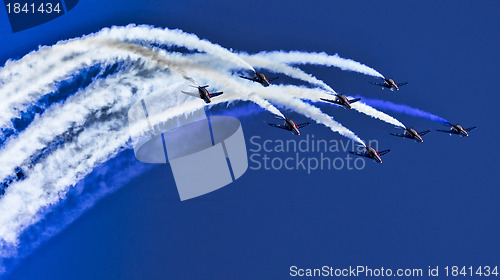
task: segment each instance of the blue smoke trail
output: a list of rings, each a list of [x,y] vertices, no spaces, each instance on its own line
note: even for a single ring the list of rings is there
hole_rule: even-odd
[[[432,121],[444,123],[448,124],[450,122],[445,119],[441,117],[425,111],[402,104],[398,104],[388,101],[381,100],[375,99],[368,99],[361,96],[356,96],[356,98],[361,98],[362,102],[370,106],[383,110],[387,110],[408,115],[427,119]]]
[[[79,182],[65,195],[65,199],[58,204],[44,210],[44,213],[40,213],[44,218],[24,231],[20,237],[20,243],[16,253],[13,257],[7,258],[0,258],[0,277],[6,277],[19,263],[23,259],[30,254],[37,248],[62,231],[84,213],[91,208],[102,198],[116,191],[130,182],[134,179],[160,165],[142,163],[136,160],[133,150],[129,149],[123,151],[109,161],[93,170],[94,171]],[[3,250],[9,250],[9,248],[0,248]]]

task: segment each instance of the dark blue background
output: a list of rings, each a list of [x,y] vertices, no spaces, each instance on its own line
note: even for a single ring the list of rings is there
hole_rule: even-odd
[[[369,161],[364,171],[318,171],[308,175],[303,171],[249,171],[236,182],[220,190],[190,201],[180,203],[169,166],[159,166],[103,200],[68,228],[22,262],[8,278],[13,279],[287,279],[290,265],[304,267],[364,265],[391,268],[425,268],[429,265],[500,265],[500,244],[498,164],[500,135],[498,128],[498,73],[500,41],[498,34],[500,4],[496,1],[318,1],[126,1],[82,0],[71,12],[44,25],[15,34],[9,34],[2,10],[1,61],[20,57],[38,46],[96,31],[105,26],[143,23],[182,29],[226,47],[249,52],[278,49],[328,52],[354,59],[373,67],[385,75],[411,82],[396,94],[368,85],[369,77],[330,68],[304,67],[338,91],[394,101],[430,111],[452,121],[479,128],[467,138],[453,137],[433,131],[421,144],[387,135],[394,130],[391,126],[354,112],[331,107],[322,108],[365,139],[379,139],[381,148],[392,148],[381,166]],[[247,139],[254,135],[272,139],[287,139],[294,136],[263,125],[262,120],[273,119],[268,113],[262,113],[241,118]],[[419,129],[441,128],[439,124],[402,115],[395,115],[402,121]],[[302,130],[323,139],[343,139],[322,126],[312,125]],[[298,122],[306,119],[292,113]]]

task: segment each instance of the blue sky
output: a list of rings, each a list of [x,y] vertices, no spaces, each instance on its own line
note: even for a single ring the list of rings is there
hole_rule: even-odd
[[[0,11],[1,61],[11,58],[18,58],[37,47],[96,31],[106,26],[136,23],[182,29],[228,48],[249,52],[280,50],[323,51],[365,63],[388,77],[410,83],[396,94],[370,85],[371,78],[335,69],[309,66],[303,68],[332,86],[336,91],[407,104],[439,115],[451,121],[478,127],[468,138],[453,137],[433,131],[420,144],[390,136],[395,130],[391,126],[354,112],[328,106],[321,107],[364,139],[378,139],[381,148],[392,148],[381,166],[369,161],[363,171],[316,171],[309,175],[304,171],[249,171],[236,182],[220,190],[190,201],[180,203],[169,166],[157,166],[104,199],[59,235],[53,238],[21,263],[8,279],[285,279],[291,265],[305,267],[362,265],[397,268],[455,265],[497,265],[500,260],[499,188],[497,177],[500,134],[497,129],[498,75],[500,40],[498,33],[500,4],[495,1],[306,1],[157,1],[108,1],[82,0],[73,10],[52,22],[15,34],[9,32],[4,11]],[[266,139],[292,139],[292,135],[264,125],[262,121],[273,121],[272,115],[261,112],[241,118],[246,138],[260,136]],[[394,113],[402,122],[421,130],[442,128],[440,124]],[[322,139],[343,139],[324,127],[311,125],[301,131]],[[299,123],[307,118],[289,112]]]

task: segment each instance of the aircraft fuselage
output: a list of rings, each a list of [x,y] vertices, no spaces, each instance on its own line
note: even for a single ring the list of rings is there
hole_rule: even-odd
[[[400,89],[399,88],[396,82],[392,79],[384,79],[384,81],[389,89],[392,91],[396,91]]]
[[[452,129],[456,131],[459,134],[463,136],[469,136],[467,131],[460,125],[452,125]]]
[[[289,130],[293,131],[296,135],[300,135],[300,132],[298,126],[294,121],[289,119],[285,119],[285,121],[286,125],[291,129]]]
[[[411,137],[420,142],[423,142],[423,138],[421,136],[415,129],[411,128],[407,128],[406,131]]]
[[[258,81],[260,83],[265,87],[266,87],[270,86],[270,82],[269,81],[265,75],[261,73],[257,73],[257,71],[255,74]]]
[[[351,109],[352,107],[349,100],[346,96],[340,95],[336,95],[338,99],[339,103],[339,105],[340,105],[347,109]]]
[[[211,97],[209,91],[205,88],[198,88],[199,93],[201,98],[207,103],[211,103]]]
[[[380,155],[374,148],[370,147],[366,146],[368,147],[365,147],[368,153],[376,162],[381,163],[382,163],[382,160]]]

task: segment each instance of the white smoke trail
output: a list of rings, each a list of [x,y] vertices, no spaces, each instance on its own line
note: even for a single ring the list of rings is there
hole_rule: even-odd
[[[161,44],[169,46],[181,46],[191,50],[195,50],[208,53],[247,69],[254,71],[253,67],[233,53],[222,47],[205,40],[201,40],[197,36],[178,30],[161,29],[148,26],[143,26],[127,25],[129,26],[106,28],[99,32],[79,38],[60,42],[54,47],[42,47],[39,52],[33,52],[26,56],[26,61],[18,62],[9,62],[6,66],[4,71],[0,71],[0,77],[4,78],[4,84],[11,85],[0,89],[0,93],[6,92],[5,100],[0,105],[0,127],[9,121],[7,117],[18,116],[19,112],[25,109],[29,103],[54,89],[54,81],[65,77],[64,73],[71,73],[71,69],[66,69],[63,63],[57,63],[62,60],[66,60],[83,52],[95,54],[98,50],[99,44],[95,44],[94,40],[105,39],[128,40]],[[37,83],[24,84],[31,77],[41,78],[46,72],[35,66],[40,65],[40,61],[45,61],[51,71],[48,71],[52,76],[43,79]],[[18,83],[7,83],[14,78]],[[95,64],[86,60],[88,66]],[[72,67],[82,68],[72,63]],[[8,97],[13,97],[16,99],[11,101]],[[41,81],[50,81],[53,83],[45,83]],[[19,89],[27,93],[20,93]],[[116,58],[112,53],[111,58]],[[43,58],[48,58],[48,61]]]
[[[250,85],[250,86],[242,84],[240,78],[235,78],[231,75],[221,72],[216,69],[206,67],[201,65],[193,64],[188,67],[184,64],[185,69],[189,70],[190,74],[197,76],[199,80],[203,80],[212,81],[216,88],[224,88],[225,93],[222,95],[225,95],[230,92],[236,95],[238,99],[252,101],[264,109],[284,119],[284,115],[274,106],[266,100],[255,94],[255,90],[263,88],[259,85]],[[217,96],[214,100],[218,98]]]
[[[136,41],[153,43],[174,46],[181,46],[191,50],[196,50],[200,52],[205,52],[216,56],[223,60],[230,62],[243,68],[255,71],[253,67],[235,54],[219,45],[213,43],[206,40],[199,39],[196,35],[187,33],[177,29],[175,30],[155,28],[145,25],[137,26],[132,24],[124,27],[119,27],[105,28],[96,35],[106,38],[115,39],[125,41]]]
[[[291,77],[299,79],[319,86],[334,93],[336,92],[329,86],[322,81],[309,74],[306,73],[299,69],[294,68],[281,63],[273,62],[258,56],[253,56],[244,54],[240,54],[241,57],[256,67],[268,69],[270,71],[282,73]],[[383,112],[377,110],[361,102],[352,103],[352,108],[359,112],[396,126],[405,128],[405,126],[399,121],[393,117]],[[293,87],[287,87],[285,86],[281,89],[289,94],[299,98],[313,100],[320,100],[320,98],[335,98],[328,93],[320,91],[316,89],[309,89]],[[201,66],[194,64],[194,68],[200,69]],[[215,71],[215,69],[211,69],[211,71]],[[351,99],[353,98],[349,97],[347,98]]]
[[[64,61],[68,61],[78,55],[91,52],[93,53],[99,50],[98,45],[91,43],[95,39],[110,39],[129,40],[161,44],[169,46],[181,46],[191,50],[195,50],[208,53],[247,69],[254,71],[253,67],[230,51],[218,45],[205,40],[199,39],[196,35],[183,32],[182,30],[175,30],[156,28],[144,25],[138,26],[132,24],[124,27],[118,27],[106,28],[96,33],[73,39],[60,41],[56,45],[50,46],[42,46],[39,49],[28,54],[21,60],[15,61],[9,60],[6,64],[0,71],[0,83],[5,84],[10,84],[14,81],[25,81],[32,77],[36,77],[45,73],[49,70],[57,69]]]
[[[25,58],[27,62],[31,60],[39,62],[44,54],[49,53],[47,56],[50,60],[42,60],[52,69],[57,69],[61,63],[54,63],[62,60],[66,60],[81,53],[89,52],[88,46],[94,39],[105,38],[111,38],[125,40],[130,40],[153,43],[163,44],[171,46],[182,46],[192,50],[196,50],[209,53],[229,61],[240,66],[254,71],[253,67],[233,53],[222,47],[200,39],[194,35],[177,30],[161,29],[148,26],[140,26],[130,25],[125,27],[115,27],[92,34],[79,39],[64,41],[52,48],[44,47],[39,51],[40,55],[35,52],[30,54]],[[274,53],[261,53],[253,56],[269,56],[275,59],[278,58],[288,63],[317,63],[335,66],[345,69],[378,76],[376,71],[366,66],[351,60],[341,58],[337,56],[329,56],[323,53],[311,54],[296,52],[288,54],[276,52]],[[19,112],[26,107],[22,107],[32,99],[36,99],[37,95],[30,98],[23,98],[26,96],[17,92],[18,87],[14,88],[5,88],[4,90],[9,93],[16,92],[16,103],[9,102],[8,99],[0,105],[0,112],[5,112],[5,114],[0,114],[0,124],[5,124],[7,116],[12,116],[12,110]],[[8,78],[4,76],[0,75],[8,80],[16,77],[18,81],[25,81],[24,76],[19,77],[19,73],[29,73],[33,76],[40,75],[46,71],[32,72],[38,67],[25,67],[21,70],[13,71],[14,66],[30,64],[28,63],[22,63],[9,62],[2,73],[10,73]],[[23,91],[32,92],[34,88],[39,94],[49,92],[53,87],[53,83],[42,85],[35,83],[30,83]],[[54,76],[61,78],[62,74],[54,74],[48,80],[57,81]],[[65,70],[61,68],[59,73],[71,72],[71,69]],[[318,83],[318,81],[313,81],[310,76],[308,81]],[[94,47],[92,54],[99,49]],[[330,90],[327,85],[323,84],[322,86]],[[309,58],[309,62],[303,60]],[[88,65],[92,65],[91,61]]]
[[[361,102],[362,101],[357,101],[359,102],[353,103],[351,105],[352,109],[367,115],[374,118],[381,120],[385,122],[402,128],[406,128],[406,126],[402,123],[393,117],[370,106]],[[350,99],[353,97],[347,97]]]
[[[100,63],[112,65],[124,61],[131,64],[137,64],[135,68],[124,67],[121,72],[93,82],[85,89],[79,91],[60,104],[52,104],[23,131],[7,140],[0,149],[0,178],[5,178],[13,173],[17,167],[21,167],[26,177],[11,184],[0,199],[0,259],[14,256],[20,235],[30,226],[44,218],[43,211],[63,200],[68,190],[98,166],[128,147],[129,136],[150,133],[148,124],[141,123],[127,128],[126,114],[129,106],[149,94],[162,90],[166,92],[164,101],[170,109],[149,118],[155,129],[160,128],[160,124],[176,116],[184,115],[207,106],[201,99],[193,99],[179,92],[188,84],[172,73],[178,73],[187,80],[209,82],[216,89],[225,91],[224,95],[215,98],[208,106],[240,100],[250,100],[270,112],[284,118],[283,114],[271,102],[294,110],[342,135],[359,143],[365,145],[359,137],[314,106],[305,103],[297,98],[310,99],[309,92],[317,94],[321,90],[290,86],[273,86],[265,89],[261,85],[248,83],[231,74],[227,69],[234,69],[233,65],[254,71],[248,63],[228,50],[180,30],[157,29],[146,26],[127,26],[108,29],[85,37],[58,43],[55,47],[43,47],[18,61],[8,62],[0,72],[0,77],[6,78],[0,87],[0,92],[6,92],[8,101],[0,104],[7,111],[0,115],[0,127],[41,97],[57,88],[57,83],[76,71]],[[185,65],[179,63],[188,55],[174,54],[133,45],[129,42],[178,46],[215,56],[227,62],[222,69],[213,69],[214,65],[200,66],[201,61],[194,61],[187,72]],[[334,92],[328,85],[298,69],[276,62],[265,64],[264,58],[254,55],[253,60],[262,67],[300,79]],[[55,139],[66,134],[70,136],[64,144],[54,144]],[[30,160],[46,148],[50,148],[35,161]],[[20,80],[34,81],[24,89]],[[293,65],[301,62],[286,62]],[[194,57],[204,58],[199,54]],[[60,68],[52,69],[60,64]]]
[[[129,59],[138,60],[139,56],[123,51],[117,50],[113,52],[102,49],[94,52],[90,55],[83,55],[71,60],[71,62],[63,63],[50,71],[38,73],[38,77],[26,80],[16,79],[14,83],[10,83],[5,86],[1,87],[0,92],[5,99],[0,104],[0,127],[6,127],[11,126],[10,121],[12,118],[19,117],[21,112],[26,110],[30,104],[36,101],[46,94],[55,91],[57,83],[68,78],[68,75],[84,68],[100,63],[109,65],[121,61],[125,61]],[[87,45],[77,41],[73,41],[72,47],[82,47]],[[22,71],[26,68],[30,68],[31,64],[25,67],[19,67],[18,71]],[[45,59],[45,57],[39,55],[39,59]],[[17,84],[21,81],[21,85]]]
[[[27,178],[10,186],[0,201],[0,209],[3,213],[0,217],[0,247],[15,247],[19,242],[18,237],[28,226],[40,220],[39,211],[45,207],[55,204],[61,199],[71,186],[91,172],[93,168],[117,154],[127,141],[129,136],[126,132],[126,119],[114,119],[101,124],[96,124],[86,128],[76,139],[51,153],[48,157],[44,159],[31,168]]]
[[[73,39],[60,41],[56,44],[51,46],[42,46],[37,50],[35,50],[27,54],[19,60],[8,60],[0,70],[0,84],[9,85],[15,84],[16,85],[22,84],[24,80],[30,79],[55,69],[65,61],[75,59],[79,56],[90,51],[95,51],[89,47],[86,48],[73,43],[77,41],[81,43],[82,37]]]
[[[329,99],[336,99],[336,97],[318,89],[313,89],[301,87],[291,86],[274,86],[283,89],[281,90],[288,93],[288,94],[297,98],[309,100],[314,101],[318,101],[322,98]],[[362,104],[362,100],[351,104],[353,109],[359,112],[393,125],[400,127],[405,128],[405,125],[395,118],[368,105],[363,103]],[[347,95],[348,99],[352,99],[354,98]]]
[[[157,76],[156,82],[149,80],[149,88],[144,88],[143,84],[145,80],[143,77],[135,77],[141,73],[145,69],[135,70],[128,74],[117,75],[106,80],[101,80],[94,83],[86,89],[69,98],[64,104],[54,105],[45,112],[42,117],[36,119],[23,131],[16,137],[8,139],[0,149],[0,158],[2,158],[2,165],[0,165],[0,178],[4,178],[14,172],[15,168],[29,162],[30,157],[38,151],[46,147],[48,143],[52,142],[56,136],[62,134],[69,129],[83,126],[90,117],[95,117],[104,108],[109,108],[107,113],[112,113],[123,108],[132,105],[137,95],[144,96],[150,91],[155,88],[161,88],[173,80],[166,75],[161,75],[161,72],[154,71]],[[165,102],[170,102],[174,99],[170,99]],[[182,99],[178,99],[177,102],[182,102]]]
[[[103,81],[96,82],[58,107],[52,107],[44,113],[37,123],[31,124],[25,133],[21,133],[16,142],[23,142],[22,147],[8,145],[4,146],[0,158],[4,159],[14,153],[25,159],[38,152],[26,145],[30,140],[35,141],[35,145],[45,144],[58,135],[61,130],[73,128],[79,124],[85,125],[85,129],[62,146],[52,151],[39,162],[25,169],[26,178],[9,186],[0,200],[0,209],[3,213],[0,217],[0,238],[1,258],[7,258],[12,257],[18,244],[20,234],[29,226],[35,223],[44,216],[39,213],[42,209],[56,203],[64,197],[69,188],[88,174],[98,165],[113,157],[127,146],[128,139],[126,114],[128,107],[138,99],[153,90],[158,86],[169,92],[177,92],[173,88],[169,89],[163,85],[173,79],[160,75],[153,81],[148,81],[137,72],[133,71],[126,75],[111,77]],[[83,123],[91,115],[97,119],[87,124]],[[142,88],[138,86],[147,82],[148,86]],[[105,113],[101,112],[103,108],[108,108]],[[33,138],[30,134],[36,134]]]
[[[104,121],[92,123],[73,139],[51,153],[29,169],[25,180],[12,184],[0,200],[0,211],[5,212],[0,217],[0,247],[9,249],[17,246],[19,236],[27,227],[43,218],[38,213],[43,208],[56,203],[63,198],[69,188],[88,174],[98,165],[113,157],[125,147],[130,135],[127,131],[127,121],[125,117],[119,117]],[[29,126],[34,129],[45,128],[67,128],[67,119],[69,118],[78,123],[78,118],[84,118],[96,113],[95,108],[110,106],[113,110],[106,113],[121,113],[117,115],[125,116],[130,102],[140,98],[145,93],[136,93],[134,97],[131,90],[117,88],[117,84],[124,84],[122,75],[116,79],[110,78],[105,81],[110,84],[97,93],[103,101],[90,94],[96,90],[92,87],[75,96],[74,100],[68,100],[63,108],[55,108],[44,113],[41,123]],[[180,107],[173,103],[173,109],[165,112],[171,116],[185,114],[199,106],[204,107],[203,101],[198,102],[183,102]],[[60,131],[51,131],[43,139],[54,138]],[[8,153],[23,152],[32,154],[36,151],[13,151],[14,148],[7,146]],[[106,91],[110,91],[111,88],[116,89],[108,95],[109,101],[102,97]],[[220,99],[213,103],[229,101],[231,97]],[[155,80],[164,82],[169,80],[160,76]],[[138,134],[143,133],[149,129],[146,124]],[[181,111],[177,109],[182,106],[190,103],[192,103]],[[76,109],[73,104],[83,104],[81,107]],[[178,89],[165,89],[169,92],[176,92]],[[137,81],[136,85],[144,82],[143,78]],[[153,120],[159,122],[167,120],[164,118]],[[19,136],[26,137],[31,133],[27,133]],[[83,100],[77,100],[79,96],[84,96]],[[134,82],[128,81],[130,88]],[[43,133],[39,131],[29,131],[33,133]],[[11,255],[0,255],[0,257],[8,257]],[[73,112],[69,117],[68,112]]]
[[[323,88],[334,93],[336,92],[328,85],[322,81],[311,75],[302,71],[302,70],[292,67],[286,64],[282,63],[275,62],[261,57],[244,54],[240,54],[240,58],[241,57],[250,63],[255,67],[260,68],[264,68],[273,72],[277,73],[281,73],[293,78],[295,78]]]
[[[82,179],[98,165],[108,160],[127,146],[126,119],[118,118],[92,124],[67,145],[51,154],[33,167],[27,179],[10,187],[8,192],[0,201],[0,209],[5,210],[8,214],[0,217],[0,237],[0,249],[0,270],[2,263],[2,259],[8,259],[17,255],[18,238],[25,228],[43,219],[43,212],[38,211],[56,203],[65,197],[70,187],[76,182]],[[112,190],[104,189],[91,197],[83,198],[77,209],[73,209],[73,214],[66,215],[66,220],[48,228],[41,228],[49,235],[54,235],[89,207],[94,204],[97,197],[101,197]],[[187,110],[173,114],[170,109],[170,117],[186,114]],[[32,244],[34,246],[45,240],[43,238]],[[29,209],[24,209],[24,205],[30,205]],[[189,103],[185,101],[182,105]],[[143,128],[148,130],[147,126]],[[164,117],[161,121],[165,121]],[[67,156],[70,160],[66,160]]]
[[[87,177],[69,190],[66,196],[66,200],[61,199],[59,204],[47,207],[39,213],[41,220],[27,228],[26,232],[31,232],[28,234],[22,234],[22,240],[20,245],[16,247],[9,247],[1,246],[0,259],[0,275],[15,267],[22,259],[30,254],[37,248],[51,238],[61,232],[65,229],[78,218],[90,209],[102,198],[114,192],[135,178],[154,168],[155,165],[140,163],[134,156],[132,151],[125,151],[114,158],[107,161],[105,165],[93,170],[92,175]],[[50,218],[43,215],[50,212]]]
[[[280,72],[290,76],[322,87],[325,89],[335,93],[333,89],[320,80],[306,73],[299,69],[294,68],[288,69],[282,64],[266,60],[257,56],[250,56],[243,54],[239,54],[248,61],[250,61],[254,66],[268,69],[272,71]],[[353,109],[369,116],[399,127],[405,128],[404,124],[393,117],[370,106],[361,102],[351,104]],[[320,91],[316,89],[299,89],[296,87],[292,87],[288,88],[283,88],[284,91],[294,96],[299,98],[313,100],[320,100],[320,98],[328,98],[326,99],[336,98],[328,93]],[[297,90],[303,92],[297,93]],[[348,97],[349,99],[353,99],[352,97]]]
[[[129,123],[129,129],[130,135],[133,141],[144,137],[156,135],[165,132],[162,124],[169,120],[182,116],[185,116],[204,108],[206,106],[212,106],[223,103],[228,103],[240,100],[236,95],[228,94],[213,99],[211,103],[207,105],[202,100],[195,100],[187,101],[179,105],[148,116],[147,121],[146,119],[134,121],[133,123]]]
[[[69,187],[85,176],[97,165],[105,161],[116,154],[125,144],[129,136],[121,128],[126,126],[121,119],[113,119],[103,124],[97,123],[86,129],[74,140],[60,148],[53,151],[45,158],[33,166],[25,166],[27,178],[10,186],[0,201],[0,210],[9,213],[0,217],[0,243],[7,247],[16,245],[18,236],[25,228],[38,220],[37,213],[44,207],[57,202],[60,195],[65,193]],[[145,77],[137,78],[139,70],[126,75],[119,75],[95,82],[85,90],[72,96],[62,105],[51,107],[38,119],[16,137],[7,141],[0,151],[0,158],[8,159],[0,171],[2,177],[12,173],[14,168],[23,164],[34,154],[47,145],[57,136],[71,128],[82,126],[91,115],[99,114],[99,109],[108,108],[107,114],[115,112],[125,111],[131,103],[147,93],[150,89],[140,89],[140,85],[145,83]],[[166,77],[155,73],[158,87],[170,81]],[[265,103],[273,108],[268,102],[257,96],[248,98],[260,104]],[[219,99],[219,102],[235,99],[229,94],[223,99]],[[30,205],[29,211],[20,211],[24,205]],[[67,156],[71,161],[63,161]],[[204,103],[200,100],[196,100],[200,104]],[[180,103],[171,105],[176,107]]]
[[[264,108],[282,117],[284,117],[277,109],[268,102],[254,94],[247,94],[246,95],[248,99],[255,102]],[[7,158],[13,158],[17,159],[5,165],[3,169],[0,169],[0,175],[4,176],[12,172],[14,168],[20,165],[26,158],[21,156],[13,157],[8,156]],[[21,142],[16,142],[18,145],[17,149],[15,148],[12,150],[17,151],[26,149],[26,154],[30,154],[37,150],[42,148],[47,143],[42,141],[37,143],[40,145],[27,145]],[[60,130],[54,129],[49,129],[55,133],[62,133],[64,129],[62,125]],[[144,56],[143,49],[141,50],[139,46],[139,52],[143,52],[140,54]],[[156,57],[152,58],[158,61],[161,60]],[[134,51],[133,49],[126,49],[129,51]],[[33,133],[33,135],[39,135],[39,133]],[[28,137],[26,137],[30,143],[31,138],[30,140]],[[29,130],[26,132],[31,133],[31,131]],[[45,141],[49,141],[46,138]],[[241,87],[239,90],[242,91]],[[21,149],[18,147],[23,147]],[[135,52],[137,52],[136,48]],[[8,144],[7,147],[8,150]],[[29,148],[26,147],[29,146]]]
[[[339,123],[334,121],[332,117],[324,113],[318,108],[303,102],[299,99],[294,98],[287,95],[283,94],[277,89],[266,90],[262,89],[259,91],[259,95],[277,104],[279,104],[298,112],[320,124],[322,124],[329,128],[334,132],[353,140],[366,147],[366,144],[353,132]]]
[[[259,85],[255,84],[242,85],[239,79],[227,74],[221,73],[215,69],[208,69],[200,65],[192,64],[189,70],[191,74],[197,73],[197,75],[217,82],[221,86],[234,90],[240,97],[240,99],[253,101],[263,108],[273,113],[276,110],[280,114],[274,113],[282,118],[286,117],[266,100],[267,99],[297,111],[314,120],[319,123],[328,127],[333,131],[358,142],[365,146],[363,141],[351,131],[337,122],[317,108],[308,104],[304,103],[299,100],[287,97],[288,90],[296,92],[302,91],[304,88],[293,86],[288,86],[286,90],[279,90],[285,88],[282,86],[276,86],[264,88]]]
[[[19,117],[21,112],[26,110],[29,105],[32,101],[37,100],[42,96],[48,93],[55,91],[57,83],[68,78],[68,73],[73,73],[80,69],[84,68],[84,65],[95,65],[99,60],[99,55],[97,52],[96,56],[96,60],[90,60],[87,58],[73,60],[74,64],[70,65],[61,64],[61,65],[52,71],[44,72],[36,78],[30,79],[24,79],[21,77],[14,82],[12,82],[0,87],[0,93],[2,96],[3,100],[0,104],[0,126],[4,127],[11,126],[10,121],[11,118]],[[109,61],[116,62],[115,58]]]
[[[147,59],[156,63],[161,67],[167,68],[177,73],[182,76],[185,80],[189,81],[194,84],[197,85],[196,81],[185,72],[184,70],[171,60],[183,55],[176,53],[168,53],[162,50],[158,49],[152,49],[142,46],[134,44],[119,41],[107,40],[102,40],[101,45],[110,48],[110,51],[122,50],[128,53],[134,54]]]
[[[254,56],[270,60],[281,63],[292,64],[306,64],[330,66],[339,68],[343,70],[351,71],[376,77],[384,78],[384,76],[372,68],[351,59],[346,59],[341,57],[337,54],[333,55],[329,55],[323,52],[321,53],[308,53],[296,51],[289,52],[279,51],[273,52],[262,52],[252,55]]]
[[[336,93],[331,87],[321,80],[305,72],[298,68],[290,66],[289,65],[268,60],[252,55],[241,53],[239,53],[239,57],[243,59],[257,68],[262,68],[270,71],[274,73],[280,73],[299,80],[309,83],[309,84],[318,86],[324,89]],[[177,64],[187,68],[195,69],[204,68],[207,70],[216,71],[227,73],[234,69],[234,66],[222,62],[215,57],[197,54],[192,54],[190,55],[184,55],[181,57],[176,57],[175,61]],[[249,81],[246,85],[252,85]]]
[[[15,117],[19,117],[21,112],[25,110],[30,103],[38,99],[45,94],[55,90],[55,84],[64,79],[70,74],[82,68],[94,65],[98,63],[112,64],[120,61],[146,59],[145,62],[153,63],[170,69],[178,73],[187,80],[197,83],[184,73],[181,69],[170,62],[161,50],[153,50],[137,45],[109,40],[90,38],[79,41],[73,40],[69,42],[63,42],[62,45],[67,44],[71,44],[71,49],[75,50],[71,56],[76,57],[70,61],[72,62],[62,63],[47,73],[42,72],[38,74],[35,82],[27,84],[21,80],[23,85],[16,89],[14,85],[19,82],[11,83],[6,87],[0,89],[0,93],[6,92],[5,99],[0,105],[0,126],[11,126],[9,120]],[[71,55],[67,51],[55,57],[53,63],[60,62],[61,57]],[[93,49],[93,51],[84,55],[79,55],[80,49]],[[22,69],[34,67],[28,63],[28,66],[18,67]],[[37,58],[47,60],[47,57],[40,55]],[[168,54],[174,56],[177,54]]]

